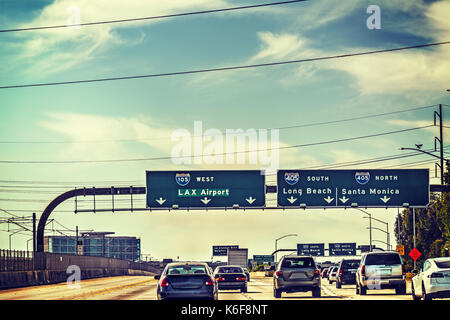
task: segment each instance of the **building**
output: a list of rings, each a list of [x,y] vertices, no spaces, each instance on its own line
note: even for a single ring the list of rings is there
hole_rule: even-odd
[[[91,256],[96,256],[135,261],[140,259],[141,254],[140,249],[140,239],[135,237],[127,237],[107,236],[113,234],[115,232],[87,232],[78,237],[78,247],[76,237],[62,236],[46,236],[44,239],[44,250],[48,252],[64,254],[77,254]]]

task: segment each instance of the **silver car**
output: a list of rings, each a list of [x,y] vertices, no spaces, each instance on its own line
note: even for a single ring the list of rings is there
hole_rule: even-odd
[[[365,295],[368,289],[372,290],[383,289],[395,289],[396,294],[406,294],[406,284],[404,266],[400,255],[396,252],[370,252],[363,255],[360,262],[356,275],[356,294]]]
[[[423,265],[421,272],[417,274],[415,270],[412,272],[416,274],[412,279],[412,296],[414,300],[420,300],[421,297],[425,300],[430,300],[434,298],[450,298],[450,257],[444,257],[442,258],[435,258],[426,260]]]
[[[320,271],[316,266],[315,262],[312,256],[284,256],[280,261],[273,275],[274,285],[274,298],[281,298],[282,292],[301,292],[312,291],[313,297],[321,297],[321,282]]]

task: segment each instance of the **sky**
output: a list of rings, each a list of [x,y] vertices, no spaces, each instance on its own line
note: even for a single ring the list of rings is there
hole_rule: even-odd
[[[65,85],[0,89],[0,210],[0,217],[40,215],[48,203],[62,192],[76,187],[145,186],[145,170],[262,169],[269,166],[260,159],[219,163],[200,157],[188,164],[172,157],[179,143],[177,133],[195,135],[195,124],[201,123],[204,149],[196,150],[193,137],[189,152],[199,155],[221,150],[208,148],[213,136],[231,130],[269,130],[268,144],[276,142],[281,149],[271,150],[271,169],[323,168],[330,164],[405,154],[399,148],[423,144],[423,149],[432,150],[439,131],[436,126],[398,133],[348,141],[296,147],[302,145],[363,136],[431,125],[438,104],[443,104],[444,125],[449,127],[450,81],[450,48],[449,44],[424,48],[345,58],[218,72]],[[297,3],[235,11],[131,22],[28,31],[0,33],[0,86],[92,79],[173,72],[285,61],[411,46],[450,40],[450,1],[376,1],[380,9],[381,29],[368,29],[366,21],[372,15],[366,11],[373,1],[336,1],[312,0]],[[249,254],[270,254],[274,249],[276,238],[293,233],[299,236],[280,240],[278,247],[295,248],[297,243],[355,242],[368,245],[368,221],[363,213],[353,209],[327,209],[247,211],[190,211],[74,213],[74,200],[60,205],[50,217],[58,221],[46,228],[46,235],[64,233],[72,235],[76,225],[81,230],[112,231],[121,236],[141,237],[142,251],[157,259],[178,257],[182,260],[210,260],[213,245],[238,245],[249,250]],[[210,0],[123,0],[26,0],[10,1],[0,0],[0,30],[71,24],[80,23],[183,13],[263,3],[258,1]],[[419,153],[413,157],[367,164],[361,168],[430,168],[431,183],[438,183],[433,158]],[[5,223],[0,228],[0,247],[24,250],[32,234],[26,231],[10,236]],[[388,223],[394,245],[393,229],[397,208],[387,209],[369,209],[373,216]],[[374,229],[374,240],[386,241],[386,233]],[[92,208],[92,198],[78,201],[79,207]],[[145,196],[136,196],[135,206],[145,208]],[[363,117],[410,109],[414,110],[368,118]],[[128,197],[123,197],[116,206],[128,207]],[[319,123],[351,118],[360,119],[326,124]],[[109,207],[110,199],[105,198],[97,206]],[[444,128],[444,146],[450,136]],[[101,162],[126,159],[135,161]],[[270,139],[275,132],[279,139]],[[266,181],[273,182],[273,174]]]

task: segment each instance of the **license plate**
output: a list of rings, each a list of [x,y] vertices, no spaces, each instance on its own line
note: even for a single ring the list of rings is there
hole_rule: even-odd
[[[377,274],[382,276],[385,275],[390,275],[392,274],[392,270],[390,269],[378,269],[377,272]]]
[[[305,279],[306,277],[307,276],[303,273],[298,273],[294,274],[289,278],[294,279]]]

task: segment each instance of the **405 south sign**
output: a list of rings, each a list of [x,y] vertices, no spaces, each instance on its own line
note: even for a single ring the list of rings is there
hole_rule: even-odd
[[[429,202],[429,169],[403,169],[399,170],[387,169],[373,169],[371,170],[279,170],[277,175],[278,191],[277,200],[278,206],[289,207],[307,206],[312,207],[349,207],[353,204],[363,207],[400,207],[406,204],[417,207],[426,207]]]

